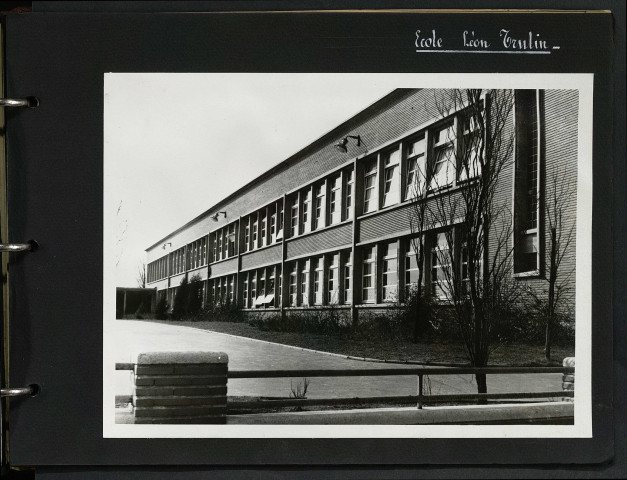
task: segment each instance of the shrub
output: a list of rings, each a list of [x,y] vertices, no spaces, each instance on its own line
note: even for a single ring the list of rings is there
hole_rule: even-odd
[[[181,280],[180,284],[176,291],[172,313],[172,317],[178,320],[187,319],[198,315],[202,309],[202,301],[203,283],[199,275],[195,274],[188,280],[187,276]]]
[[[176,291],[173,304],[172,317],[175,319],[179,320],[185,317],[187,313],[187,309],[189,297],[189,283],[187,277],[184,277],[181,281],[179,286]]]
[[[227,300],[226,302],[221,302],[214,304],[209,304],[204,308],[200,309],[197,313],[191,316],[190,321],[205,321],[228,322],[240,322],[244,320],[243,313],[236,303]]]
[[[166,320],[168,317],[168,311],[170,307],[166,299],[166,295],[163,295],[159,300],[156,305],[155,314],[156,318],[162,320]]]
[[[200,275],[196,274],[190,278],[189,282],[188,293],[188,297],[186,303],[186,314],[189,316],[196,316],[201,312],[202,308],[203,283]]]
[[[248,313],[248,321],[250,325],[265,331],[294,332],[334,335],[341,335],[349,332],[350,328],[350,323],[346,317],[346,313],[336,308],[330,307],[323,309],[316,309],[286,312],[283,316],[279,313],[273,313],[267,314],[262,311]]]

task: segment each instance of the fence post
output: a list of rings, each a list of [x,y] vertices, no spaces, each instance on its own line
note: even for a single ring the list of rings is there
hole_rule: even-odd
[[[422,410],[423,404],[423,374],[419,374],[418,377],[418,404],[417,408]]]
[[[138,354],[135,370],[134,414],[136,424],[226,424],[226,404],[228,369],[228,355],[222,352],[151,352]]]

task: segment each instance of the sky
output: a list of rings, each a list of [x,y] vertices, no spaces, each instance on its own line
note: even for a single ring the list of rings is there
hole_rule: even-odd
[[[105,74],[104,112],[105,217],[113,221],[105,240],[114,253],[116,286],[136,287],[138,271],[145,259],[145,249],[262,173],[285,159],[396,88],[399,77],[392,75],[334,74],[147,74]]]

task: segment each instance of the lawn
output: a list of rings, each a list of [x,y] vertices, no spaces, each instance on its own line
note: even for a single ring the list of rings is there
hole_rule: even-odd
[[[153,322],[172,324],[239,336],[348,356],[386,361],[418,362],[440,364],[467,364],[468,360],[462,343],[433,340],[413,343],[408,339],[362,338],[307,333],[264,331],[246,323],[197,321],[167,321],[149,320]],[[547,363],[544,357],[544,345],[532,345],[521,343],[494,344],[490,359],[490,365],[528,366],[561,365],[564,357],[574,356],[574,346],[552,346],[552,363]]]

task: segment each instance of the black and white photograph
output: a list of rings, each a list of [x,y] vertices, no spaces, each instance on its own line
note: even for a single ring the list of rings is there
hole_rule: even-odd
[[[104,437],[339,437],[591,437],[591,347],[592,75],[582,74],[172,73],[112,73],[104,74],[103,431]]]

